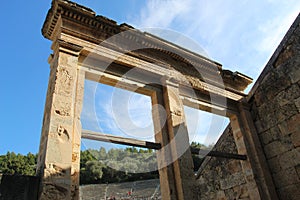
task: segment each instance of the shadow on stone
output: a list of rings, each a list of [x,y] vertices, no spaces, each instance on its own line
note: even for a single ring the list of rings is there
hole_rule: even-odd
[[[39,177],[34,176],[18,175],[3,175],[1,182],[0,189],[0,200],[37,200],[38,196],[39,181]]]

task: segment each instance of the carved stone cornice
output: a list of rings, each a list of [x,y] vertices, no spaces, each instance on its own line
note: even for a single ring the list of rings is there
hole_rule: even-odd
[[[102,16],[96,16],[95,12],[88,8],[73,2],[66,0],[52,0],[52,6],[48,12],[45,22],[42,29],[42,33],[44,37],[50,40],[53,40],[53,31],[60,16],[63,18],[75,21],[79,24],[93,28],[100,31],[101,30],[113,34],[111,35],[118,33],[117,28],[118,26],[116,22],[112,20]]]
[[[203,56],[148,33],[140,31],[127,24],[118,24],[114,21],[105,17],[96,15],[93,10],[67,0],[53,0],[51,9],[49,11],[42,29],[43,36],[54,41],[60,36],[56,34],[66,34],[90,42],[94,44],[101,45],[142,60],[157,64],[162,63],[166,66],[170,67],[186,76],[188,80],[201,79],[208,83],[224,89],[239,93],[245,89],[252,81],[252,79],[240,73],[222,69],[222,65]],[[118,35],[117,42],[106,40],[114,35]],[[136,51],[130,51],[136,47]],[[221,76],[222,81],[219,80]]]

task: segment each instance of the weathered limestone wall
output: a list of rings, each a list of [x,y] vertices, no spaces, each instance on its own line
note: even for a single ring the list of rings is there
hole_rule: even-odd
[[[248,191],[246,178],[243,172],[241,162],[246,162],[244,161],[230,159],[211,157],[206,157],[200,168],[199,173],[200,176],[198,177],[197,182],[196,192],[198,195],[198,199],[204,200],[219,199],[245,199],[249,198],[249,193]],[[230,124],[226,129],[217,143],[214,148],[214,150],[224,152],[238,154],[233,134]]]
[[[249,95],[249,102],[251,106],[251,112],[267,161],[275,186],[277,192],[280,199],[300,199],[300,110],[300,29],[299,25],[300,21],[299,15],[282,42],[277,49],[259,78]]]

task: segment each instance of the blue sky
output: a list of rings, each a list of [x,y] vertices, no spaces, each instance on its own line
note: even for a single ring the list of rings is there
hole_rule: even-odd
[[[225,0],[206,1],[202,0],[188,0],[184,1],[176,0],[130,0],[126,1],[78,0],[77,2],[93,9],[97,14],[105,16],[115,20],[119,23],[125,22],[139,28],[154,28],[168,29],[182,34],[198,43],[207,53],[210,58],[223,64],[223,68],[243,72],[255,80],[292,23],[300,10],[300,0],[294,0]],[[50,48],[51,42],[43,38],[40,31],[51,2],[50,0],[35,1],[31,0],[26,1],[13,0],[1,2],[0,14],[1,32],[0,42],[2,46],[1,51],[1,67],[0,89],[1,93],[0,106],[0,120],[1,126],[0,155],[12,150],[18,153],[37,152],[38,150],[48,80],[49,70],[47,59],[51,52]]]

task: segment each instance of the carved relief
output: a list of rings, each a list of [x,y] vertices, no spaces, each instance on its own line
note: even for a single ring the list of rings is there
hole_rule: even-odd
[[[64,102],[60,101],[57,101],[55,105],[54,104],[55,109],[54,111],[57,115],[64,116],[70,116],[71,114],[71,104],[69,103]]]
[[[49,165],[48,163],[48,168],[45,169],[45,177],[61,177],[65,176],[66,172],[66,170],[52,163],[50,163]]]
[[[170,111],[171,113],[177,116],[182,116],[182,112],[183,113],[181,109],[182,109],[182,106],[178,95],[176,95],[172,89],[169,89],[168,96],[169,94],[169,99]]]
[[[65,95],[67,96],[71,94],[72,90],[73,77],[71,75],[69,71],[65,68],[59,68],[57,73],[56,90],[58,94]]]
[[[59,140],[62,142],[68,142],[70,138],[68,131],[62,126],[59,126],[57,130],[57,133],[59,137]]]

